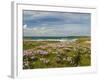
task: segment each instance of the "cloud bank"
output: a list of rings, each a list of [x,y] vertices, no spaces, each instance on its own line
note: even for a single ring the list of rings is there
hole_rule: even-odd
[[[24,36],[90,36],[91,20],[91,15],[88,13],[77,13],[65,12],[67,13],[63,12],[53,12],[37,11],[32,11],[26,10],[28,11],[23,11],[23,26]]]

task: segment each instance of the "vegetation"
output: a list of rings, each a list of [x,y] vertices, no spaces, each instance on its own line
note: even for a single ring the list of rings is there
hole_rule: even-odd
[[[25,41],[24,39],[23,44],[23,69],[28,69],[43,68],[51,68],[66,67],[74,67],[81,66],[79,67],[84,66],[90,66],[91,64],[91,51],[90,46],[91,46],[90,42],[90,38],[88,37],[81,37],[76,40],[74,41]]]

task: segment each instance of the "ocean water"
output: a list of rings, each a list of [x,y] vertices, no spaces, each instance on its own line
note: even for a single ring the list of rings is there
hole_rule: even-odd
[[[79,38],[83,36],[69,36],[67,37],[25,37],[22,39],[29,40],[45,40],[49,41],[47,40],[54,41],[64,41],[68,40],[66,41],[77,40],[75,39]]]

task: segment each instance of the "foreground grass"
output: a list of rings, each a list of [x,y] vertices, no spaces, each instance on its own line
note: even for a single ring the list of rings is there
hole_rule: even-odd
[[[23,41],[23,51],[24,49],[23,58],[23,69],[28,69],[43,68],[50,68],[65,67],[70,67],[85,66],[90,66],[91,64],[91,57],[90,42],[90,38],[79,38],[75,41],[71,42],[66,41],[62,42],[58,41]]]

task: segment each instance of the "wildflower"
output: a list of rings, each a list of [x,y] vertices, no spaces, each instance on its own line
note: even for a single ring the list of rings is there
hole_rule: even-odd
[[[46,51],[42,50],[38,50],[37,52],[38,54],[47,55],[49,53]]]
[[[26,50],[23,52],[23,56],[31,56],[32,55],[32,51],[30,50]]]
[[[48,59],[44,58],[40,58],[40,61],[44,63],[45,64],[47,64],[51,61]]]
[[[46,58],[40,58],[40,61],[42,61]]]
[[[27,61],[26,60],[23,64],[23,69],[29,68],[29,62]]]
[[[39,59],[35,57],[33,56],[32,55],[31,60],[34,61],[38,60]]]
[[[63,58],[63,61],[66,61],[66,58]]]
[[[51,61],[47,59],[47,60],[44,61],[45,64],[47,64]]]
[[[67,57],[67,61],[69,62],[72,61],[72,57]]]

